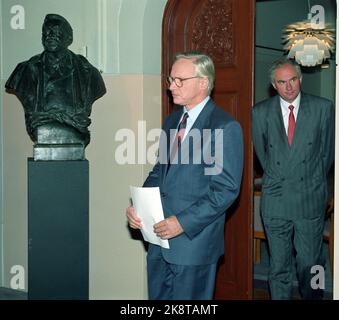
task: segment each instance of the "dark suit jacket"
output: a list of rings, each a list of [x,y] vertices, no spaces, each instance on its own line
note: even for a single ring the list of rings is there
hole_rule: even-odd
[[[302,93],[296,124],[292,146],[289,146],[282,116],[279,96],[268,99],[255,105],[252,112],[252,119],[253,141],[256,153],[264,171],[262,186],[261,210],[264,217],[305,218],[315,218],[324,214],[327,202],[327,174],[334,159],[334,106],[330,100]]]
[[[199,148],[201,138],[198,143],[189,144],[189,164],[172,164],[169,169],[167,164],[158,162],[150,173],[144,184],[145,187],[160,186],[161,196],[165,218],[171,215],[175,215],[183,228],[185,233],[169,240],[170,249],[161,249],[164,259],[170,263],[184,265],[198,265],[216,263],[218,259],[224,252],[224,227],[226,210],[237,198],[240,188],[243,166],[243,142],[241,126],[230,115],[219,108],[210,99],[202,110],[189,133],[196,131],[202,135],[203,129],[211,129],[212,141],[203,140],[203,147],[206,151],[210,146],[212,155],[221,154],[221,159],[217,165],[220,173],[216,175],[206,175],[205,170],[214,166],[201,156],[201,161],[197,164],[192,164],[194,152]],[[168,150],[170,130],[176,128],[182,113],[180,110],[171,114],[166,120],[163,127],[163,132],[166,136],[167,143],[159,145]],[[152,252],[157,251],[158,247],[150,244],[148,255],[152,257]],[[187,136],[182,145],[190,143]]]

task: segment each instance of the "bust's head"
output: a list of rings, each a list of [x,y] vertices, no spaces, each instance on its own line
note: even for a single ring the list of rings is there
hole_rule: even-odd
[[[42,28],[42,43],[46,51],[53,52],[57,52],[66,49],[72,43],[73,39],[73,31],[71,26],[67,20],[63,17],[59,15],[55,14],[47,14],[44,21]]]

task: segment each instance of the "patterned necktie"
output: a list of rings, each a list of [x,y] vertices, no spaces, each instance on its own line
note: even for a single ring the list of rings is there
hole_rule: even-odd
[[[185,112],[181,121],[178,126],[178,131],[176,137],[176,141],[178,145],[179,147],[181,143],[181,142],[184,137],[185,131],[187,124],[187,120],[189,116],[187,112]]]
[[[170,163],[173,163],[174,160],[182,141],[184,137],[185,131],[187,124],[187,120],[189,116],[187,112],[185,112],[178,126],[177,130],[178,130],[173,143],[170,154]]]
[[[295,118],[293,112],[294,106],[292,105],[291,104],[288,108],[290,109],[288,125],[288,142],[290,146],[292,145],[293,137],[296,123],[295,122]]]

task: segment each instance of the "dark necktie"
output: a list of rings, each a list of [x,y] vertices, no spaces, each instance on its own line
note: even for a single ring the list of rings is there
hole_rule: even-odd
[[[185,131],[187,125],[187,121],[188,117],[189,117],[187,112],[185,112],[181,121],[178,126],[178,131],[175,140],[179,147],[181,143],[181,142],[184,137]]]
[[[294,106],[292,105],[291,104],[288,108],[290,109],[288,125],[288,142],[290,146],[292,145],[293,137],[296,123],[295,122],[295,118],[293,112]]]
[[[184,137],[187,124],[187,120],[189,116],[187,112],[185,112],[178,126],[177,130],[178,130],[173,143],[170,154],[170,163],[173,163],[173,161],[177,153],[182,141]]]

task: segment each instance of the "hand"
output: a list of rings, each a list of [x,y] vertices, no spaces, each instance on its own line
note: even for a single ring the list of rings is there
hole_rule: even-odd
[[[137,216],[135,209],[131,206],[126,209],[126,214],[128,221],[130,227],[134,229],[141,229],[142,225],[141,219]]]
[[[179,222],[176,216],[171,216],[166,219],[159,222],[154,225],[154,231],[158,237],[159,237],[164,240],[173,238],[183,233],[184,231]]]

